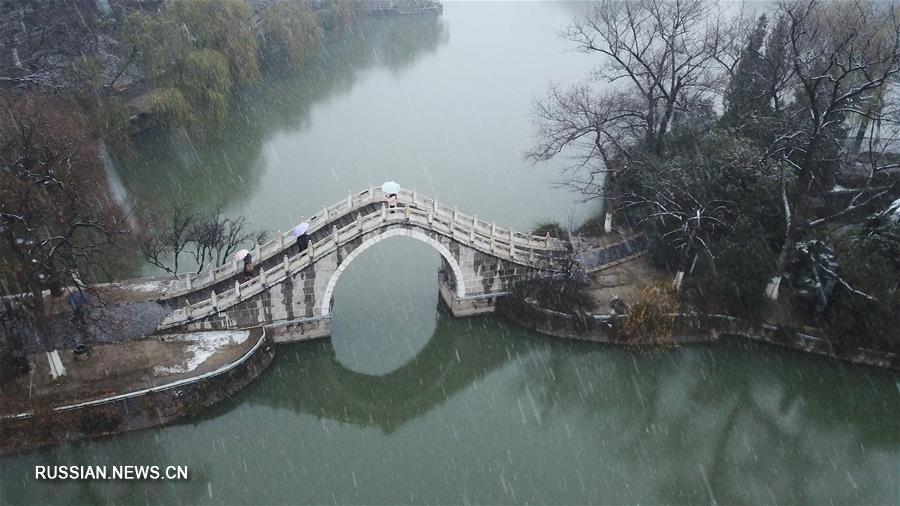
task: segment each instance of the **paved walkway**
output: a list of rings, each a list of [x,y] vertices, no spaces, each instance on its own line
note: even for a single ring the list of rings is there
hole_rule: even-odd
[[[57,381],[52,381],[48,362],[44,353],[38,353],[28,356],[31,368],[29,373],[0,383],[0,417],[84,402],[167,384],[213,371],[240,358],[255,345],[258,338],[250,339],[251,329],[154,336],[150,339],[137,339],[125,343],[96,345],[91,347],[91,354],[77,357],[69,350],[61,350],[59,356],[67,374]]]
[[[52,347],[61,350],[70,350],[79,342],[93,345],[125,342],[153,334],[157,326],[171,310],[157,302],[144,301],[127,304],[119,304],[107,306],[99,306],[91,308],[85,318],[85,325],[75,321],[71,312],[50,315],[50,338]],[[23,340],[27,354],[44,351],[38,338],[38,334],[33,320],[14,320],[8,329]]]
[[[627,237],[619,234],[612,234],[603,236],[604,240],[598,244],[592,244],[582,239],[583,245],[576,245],[577,250],[582,250],[575,255],[578,261],[587,272],[594,272],[633,256],[642,252],[647,248],[647,238],[643,235],[639,235]]]
[[[125,342],[153,334],[161,321],[171,311],[168,307],[155,301],[174,280],[174,278],[128,283],[115,283],[103,284],[93,287],[95,294],[86,308],[84,322],[75,321],[72,309],[66,302],[66,297],[54,298],[47,294],[45,299],[50,327],[50,340],[53,347],[60,350],[71,350],[76,343],[104,344]],[[11,318],[6,323],[6,330],[22,340],[27,353],[33,353],[44,350],[39,340],[35,320],[28,318]],[[4,308],[0,305],[0,312],[5,312]]]

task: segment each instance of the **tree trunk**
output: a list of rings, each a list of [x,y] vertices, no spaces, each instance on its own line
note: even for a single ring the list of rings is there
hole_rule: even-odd
[[[41,349],[48,352],[55,348],[51,346],[50,335],[50,328],[46,312],[46,308],[43,297],[43,290],[38,280],[32,278],[29,283],[34,302],[34,307],[33,316],[35,320],[37,331],[38,343]]]
[[[860,124],[857,130],[851,150],[851,154],[857,154],[860,152],[865,136],[865,134],[868,129],[869,123],[869,119],[866,117],[860,117]]]
[[[662,155],[664,142],[664,137],[668,129],[668,125],[671,120],[674,108],[674,97],[678,90],[673,90],[672,95],[673,99],[666,101],[666,109],[662,118],[658,130],[657,128],[655,144],[652,148],[654,153],[658,155]]]
[[[29,368],[26,349],[23,342],[18,336],[14,335],[2,320],[0,320],[0,330],[9,346],[13,359],[13,363],[18,373],[27,372]],[[2,297],[3,303],[8,318],[12,318],[13,310],[12,305],[7,297]]]

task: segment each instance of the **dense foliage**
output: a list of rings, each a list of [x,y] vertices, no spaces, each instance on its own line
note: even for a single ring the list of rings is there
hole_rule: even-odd
[[[295,73],[303,69],[304,65],[318,49],[322,42],[324,35],[322,21],[307,5],[297,2],[281,2],[265,10],[262,16],[263,54],[268,64],[273,68]]]
[[[583,51],[604,57],[597,76],[622,84],[596,93],[590,85],[578,85],[567,91],[556,87],[536,106],[538,141],[528,157],[539,162],[566,153],[577,161],[567,174],[575,188],[602,199],[614,210],[617,223],[641,229],[651,238],[651,257],[657,265],[671,271],[682,298],[697,309],[754,317],[778,317],[782,323],[827,326],[835,342],[900,350],[900,338],[894,330],[900,321],[897,219],[888,208],[900,195],[897,155],[885,151],[891,144],[877,141],[882,131],[894,136],[899,122],[888,91],[897,84],[900,70],[900,30],[894,5],[820,1],[780,4],[767,16],[720,16],[713,1],[638,2],[600,2],[587,8],[565,35]]]
[[[118,35],[123,42],[123,53],[133,55],[154,88],[149,99],[149,111],[158,124],[167,127],[186,127],[196,140],[205,141],[222,133],[229,109],[232,90],[261,78],[261,67],[280,73],[298,73],[321,47],[326,29],[338,28],[353,19],[363,6],[360,2],[312,2],[278,1],[261,4],[256,11],[247,0],[223,2],[212,0],[181,0],[167,3],[159,12],[134,11],[122,22]]]

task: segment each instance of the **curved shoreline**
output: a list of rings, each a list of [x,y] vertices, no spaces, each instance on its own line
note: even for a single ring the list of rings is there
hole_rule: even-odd
[[[102,437],[164,425],[185,417],[194,415],[230,397],[256,379],[274,360],[274,342],[263,327],[258,327],[259,335],[254,345],[239,358],[207,373],[144,389],[56,407],[44,412],[29,412],[0,416],[0,455],[83,439]],[[547,336],[623,346],[664,346],[718,341],[723,337],[732,337],[779,346],[801,352],[824,356],[856,365],[864,365],[894,372],[900,371],[900,355],[858,348],[846,351],[834,350],[827,340],[790,328],[764,323],[752,323],[724,315],[677,315],[677,336],[642,340],[638,342],[621,340],[615,333],[616,316],[593,314],[579,320],[569,314],[540,307],[535,303],[508,300],[497,303],[496,308],[503,317],[515,324]]]
[[[726,315],[677,315],[676,320],[678,331],[676,336],[633,342],[617,338],[614,328],[616,317],[609,315],[591,314],[580,320],[568,314],[544,308],[532,303],[503,300],[497,304],[497,311],[510,321],[518,325],[548,336],[624,346],[647,345],[676,345],[717,341],[724,337],[733,337],[782,347],[805,353],[823,356],[856,365],[868,366],[894,372],[900,372],[900,354],[884,352],[863,348],[836,350],[828,340],[792,328],[766,323],[750,322]]]
[[[0,455],[81,439],[102,437],[164,425],[184,417],[197,414],[202,410],[226,399],[249,384],[270,365],[274,357],[273,343],[264,328],[260,327],[260,334],[255,344],[239,358],[213,371],[162,385],[88,401],[59,406],[45,412],[28,412],[0,417]]]

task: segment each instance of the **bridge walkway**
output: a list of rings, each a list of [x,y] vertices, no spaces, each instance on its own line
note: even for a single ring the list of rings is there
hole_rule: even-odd
[[[162,298],[175,309],[159,326],[160,331],[203,318],[256,294],[298,272],[345,244],[372,230],[395,225],[438,233],[464,245],[513,263],[541,270],[557,270],[563,265],[562,260],[568,253],[568,243],[548,236],[541,237],[500,227],[460,212],[413,190],[403,190],[398,194],[399,206],[393,209],[386,208],[386,197],[380,188],[371,187],[362,191],[348,194],[347,198],[328,207],[308,219],[310,226],[310,245],[303,253],[296,253],[296,240],[290,232],[280,233],[265,244],[258,244],[252,254],[257,263],[256,277],[241,283],[237,264],[230,263],[198,275],[190,275]]]

